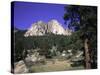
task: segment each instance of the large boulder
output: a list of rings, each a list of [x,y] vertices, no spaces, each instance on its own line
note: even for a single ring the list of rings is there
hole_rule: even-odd
[[[28,70],[23,60],[20,61],[15,64],[14,73],[27,73],[28,71]]]

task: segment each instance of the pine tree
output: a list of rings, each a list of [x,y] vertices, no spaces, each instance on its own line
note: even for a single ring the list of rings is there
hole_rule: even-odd
[[[83,42],[84,44],[85,60],[85,68],[88,69],[93,68],[97,68],[97,52],[96,54],[97,50],[96,51],[97,47],[97,7],[95,6],[76,6],[72,5],[74,6],[67,6],[65,7],[66,13],[64,15],[65,25],[69,19],[70,21],[70,23],[68,27],[71,29],[74,27],[74,30],[79,31],[80,31],[80,34],[78,35]]]

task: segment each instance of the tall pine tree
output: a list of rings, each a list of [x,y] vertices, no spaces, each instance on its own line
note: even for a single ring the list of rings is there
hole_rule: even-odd
[[[68,26],[71,30],[74,26],[74,28],[75,31],[79,31],[81,33],[78,35],[83,42],[84,47],[85,61],[85,67],[86,69],[97,68],[97,7],[95,6],[77,6],[73,5],[71,6],[66,6],[65,8],[66,14],[65,12],[63,19],[64,17],[65,23],[66,25],[67,23],[67,21],[70,20],[69,26]]]

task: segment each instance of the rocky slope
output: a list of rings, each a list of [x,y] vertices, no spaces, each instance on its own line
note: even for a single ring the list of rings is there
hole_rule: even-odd
[[[72,33],[72,31],[67,29],[64,29],[62,26],[57,20],[53,19],[54,20],[50,20],[47,24],[42,21],[38,21],[37,23],[32,24],[32,26],[28,29],[24,35],[25,37],[32,36],[42,36],[48,34],[62,35],[71,35]]]

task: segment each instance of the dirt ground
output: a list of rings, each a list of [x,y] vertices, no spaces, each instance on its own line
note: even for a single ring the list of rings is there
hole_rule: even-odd
[[[31,68],[31,72],[46,72],[59,71],[63,71],[72,70],[79,69],[83,69],[85,68],[81,66],[79,67],[73,67],[75,68],[71,67],[71,62],[69,61],[64,61],[66,60],[62,61],[54,60],[49,60],[48,59],[47,64],[43,65],[39,65],[33,66]]]
[[[33,64],[35,65],[30,64],[33,66],[28,66],[24,64],[21,65],[17,65],[15,69],[15,73],[30,73],[43,72],[48,72],[61,71],[73,70],[77,70],[84,69],[84,67],[82,66],[76,67],[72,67],[71,65],[72,61],[71,63],[70,60],[65,60],[51,59],[47,59],[46,62],[46,64]]]

